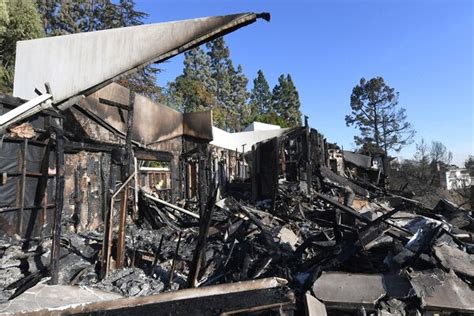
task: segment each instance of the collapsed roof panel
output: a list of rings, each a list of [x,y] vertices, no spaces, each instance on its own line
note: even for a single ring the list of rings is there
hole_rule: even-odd
[[[364,169],[370,169],[372,166],[372,158],[369,156],[349,151],[343,151],[344,159],[344,160]]]
[[[244,26],[255,22],[257,18],[269,18],[269,14],[242,13],[233,15],[209,17],[162,23],[119,28],[114,29],[21,41],[17,43],[14,88],[14,95],[26,99],[36,98],[35,89],[43,90],[45,83],[49,83],[56,102],[60,102],[77,95],[83,94],[87,95],[109,82],[126,73],[133,72],[136,68],[156,62],[160,62],[219,36],[224,35]]]

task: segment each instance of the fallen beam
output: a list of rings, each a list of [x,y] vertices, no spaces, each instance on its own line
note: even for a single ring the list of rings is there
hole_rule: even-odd
[[[216,285],[206,287],[185,289],[177,291],[173,291],[150,296],[126,298],[51,308],[33,312],[36,315],[60,315],[71,314],[108,315],[129,314],[152,315],[160,314],[165,315],[216,315],[248,312],[289,310],[294,308],[295,299],[293,292],[286,288],[287,280],[278,278],[266,278],[256,280]]]
[[[167,202],[147,193],[143,192],[144,196],[156,202],[171,208],[180,212],[191,216],[197,219],[201,218],[196,214],[192,212],[177,206]]]
[[[363,222],[367,224],[371,222],[371,220],[363,216],[355,210],[336,201],[327,196],[317,192],[315,192],[315,197],[320,199],[343,211],[348,214],[349,214]]]
[[[56,138],[56,178],[55,201],[56,208],[55,209],[53,226],[52,231],[51,261],[51,278],[50,283],[54,285],[58,284],[58,280],[60,252],[61,228],[62,216],[64,200],[64,192],[65,180],[64,175],[65,171],[64,142],[63,130],[60,128],[55,128]]]

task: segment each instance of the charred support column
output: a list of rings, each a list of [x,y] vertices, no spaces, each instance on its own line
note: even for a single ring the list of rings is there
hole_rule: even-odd
[[[55,202],[55,211],[52,232],[52,242],[50,272],[51,270],[51,279],[50,283],[54,285],[58,284],[58,267],[60,252],[61,224],[64,196],[64,139],[62,127],[62,120],[60,123],[60,127],[55,128],[56,144],[56,179]]]
[[[206,203],[208,195],[209,190],[208,186],[209,184],[207,180],[207,171],[208,153],[208,149],[207,144],[199,144],[199,157],[198,184],[199,204],[200,216],[203,217],[206,209]]]
[[[113,203],[112,199],[112,195],[115,190],[116,180],[116,171],[114,160],[111,156],[110,163],[110,170],[108,176],[108,190],[106,190],[106,195],[104,208],[105,212],[104,225],[104,236],[102,248],[102,257],[101,274],[101,278],[106,276],[110,267],[109,259],[111,254],[112,238],[113,222],[112,218],[112,214],[113,208],[108,207]],[[104,182],[105,184],[105,177]]]
[[[125,163],[122,169],[122,183],[129,177],[133,159],[132,137],[133,119],[134,108],[135,98],[135,93],[130,90],[129,99],[127,121],[127,129],[125,149],[126,150],[125,157]],[[128,190],[128,185],[124,189],[120,206],[119,225],[118,243],[117,250],[117,260],[116,267],[119,268],[123,266],[124,261],[125,239],[125,231],[127,210]]]
[[[190,268],[190,272],[187,280],[189,288],[196,287],[198,282],[199,273],[201,269],[201,265],[203,261],[205,255],[207,240],[208,235],[211,221],[215,206],[216,199],[217,189],[214,189],[212,193],[205,206],[205,210],[204,214],[200,218],[199,234],[195,250],[193,256],[193,260]]]
[[[19,183],[20,183],[18,198],[19,211],[18,212],[17,231],[20,236],[23,236],[23,224],[24,210],[25,198],[26,176],[27,155],[28,141],[26,138],[23,142],[22,147],[20,153],[20,167],[21,175]]]
[[[307,191],[308,195],[310,195],[311,197],[312,178],[312,171],[311,150],[311,133],[308,120],[308,116],[305,116],[305,136],[306,148],[305,152],[306,170]]]
[[[126,180],[130,174],[131,169],[133,162],[132,134],[134,115],[135,93],[130,90],[129,99],[127,119],[127,130],[125,148],[125,162],[124,166],[122,170],[122,181]]]

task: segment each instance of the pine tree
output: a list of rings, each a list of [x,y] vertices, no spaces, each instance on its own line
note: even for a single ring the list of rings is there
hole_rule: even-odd
[[[302,114],[300,110],[301,104],[299,98],[299,94],[289,73],[286,79],[288,86],[288,98],[287,115],[288,115],[287,119],[289,123],[289,126],[293,127],[297,126],[301,126],[302,122],[301,120]]]
[[[247,88],[248,80],[244,73],[241,65],[238,65],[237,69],[235,70],[231,63],[229,66],[229,78],[231,87],[232,89],[228,105],[227,103],[227,108],[230,113],[229,118],[229,123],[230,127],[236,131],[240,131],[245,123],[247,108],[248,107],[247,102],[249,95]]]
[[[365,78],[361,78],[360,83],[353,88],[350,101],[351,110],[351,114],[346,116],[346,126],[356,125],[360,131],[360,136],[355,136],[354,138],[357,145],[372,144],[366,148],[373,148],[373,153],[384,153],[386,156],[390,150],[398,151],[404,146],[412,142],[415,133],[411,124],[407,121],[407,117],[404,108],[398,107],[398,93],[392,88],[385,83],[383,77],[376,77],[367,81]]]
[[[272,94],[272,107],[274,112],[278,118],[276,123],[283,127],[295,127],[301,125],[301,117],[299,96],[295,86],[289,73],[286,77],[283,74],[279,76],[277,86],[276,84],[274,88]]]
[[[215,80],[211,77],[210,63],[209,58],[201,48],[197,47],[185,53],[184,66],[183,73],[172,82],[168,83],[167,96],[169,105],[185,112],[192,112],[212,109],[216,104],[214,92],[216,88]]]
[[[141,25],[148,14],[135,10],[135,4],[133,0],[120,0],[116,5],[110,0],[98,0],[94,1],[88,0],[37,0],[39,11],[42,17],[44,31],[48,36],[69,34],[81,32],[85,32],[137,25]],[[150,65],[118,81],[121,84],[136,92],[147,96],[156,101],[162,100],[161,90],[156,84],[156,77],[160,70],[155,65]]]
[[[41,37],[43,34],[40,15],[38,13],[35,3],[31,0],[0,0],[0,89],[3,92],[11,92],[13,84],[16,44],[17,41]]]
[[[269,85],[266,79],[262,70],[258,70],[257,77],[253,81],[253,87],[250,93],[250,99],[247,112],[247,116],[244,121],[246,126],[254,121],[268,122],[271,119],[267,116],[272,110],[272,94],[270,90]]]
[[[216,89],[215,93],[217,104],[213,109],[214,121],[216,125],[221,128],[228,129],[232,129],[231,123],[233,114],[233,110],[229,106],[231,102],[232,86],[230,77],[232,65],[230,58],[230,52],[223,38],[220,37],[210,42],[206,43],[206,46],[208,50],[208,55],[210,58],[210,64],[212,76],[216,82]]]

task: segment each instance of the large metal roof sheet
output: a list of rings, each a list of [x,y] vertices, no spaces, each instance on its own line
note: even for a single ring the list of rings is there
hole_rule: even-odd
[[[35,87],[43,92],[45,83],[49,83],[56,104],[77,95],[88,95],[123,75],[132,72],[142,66],[165,60],[182,52],[254,22],[260,17],[268,19],[269,14],[243,13],[231,15],[201,18],[179,21],[119,28],[107,30],[51,37],[17,42],[14,88],[14,96],[26,99],[31,99],[37,96],[34,91]]]

